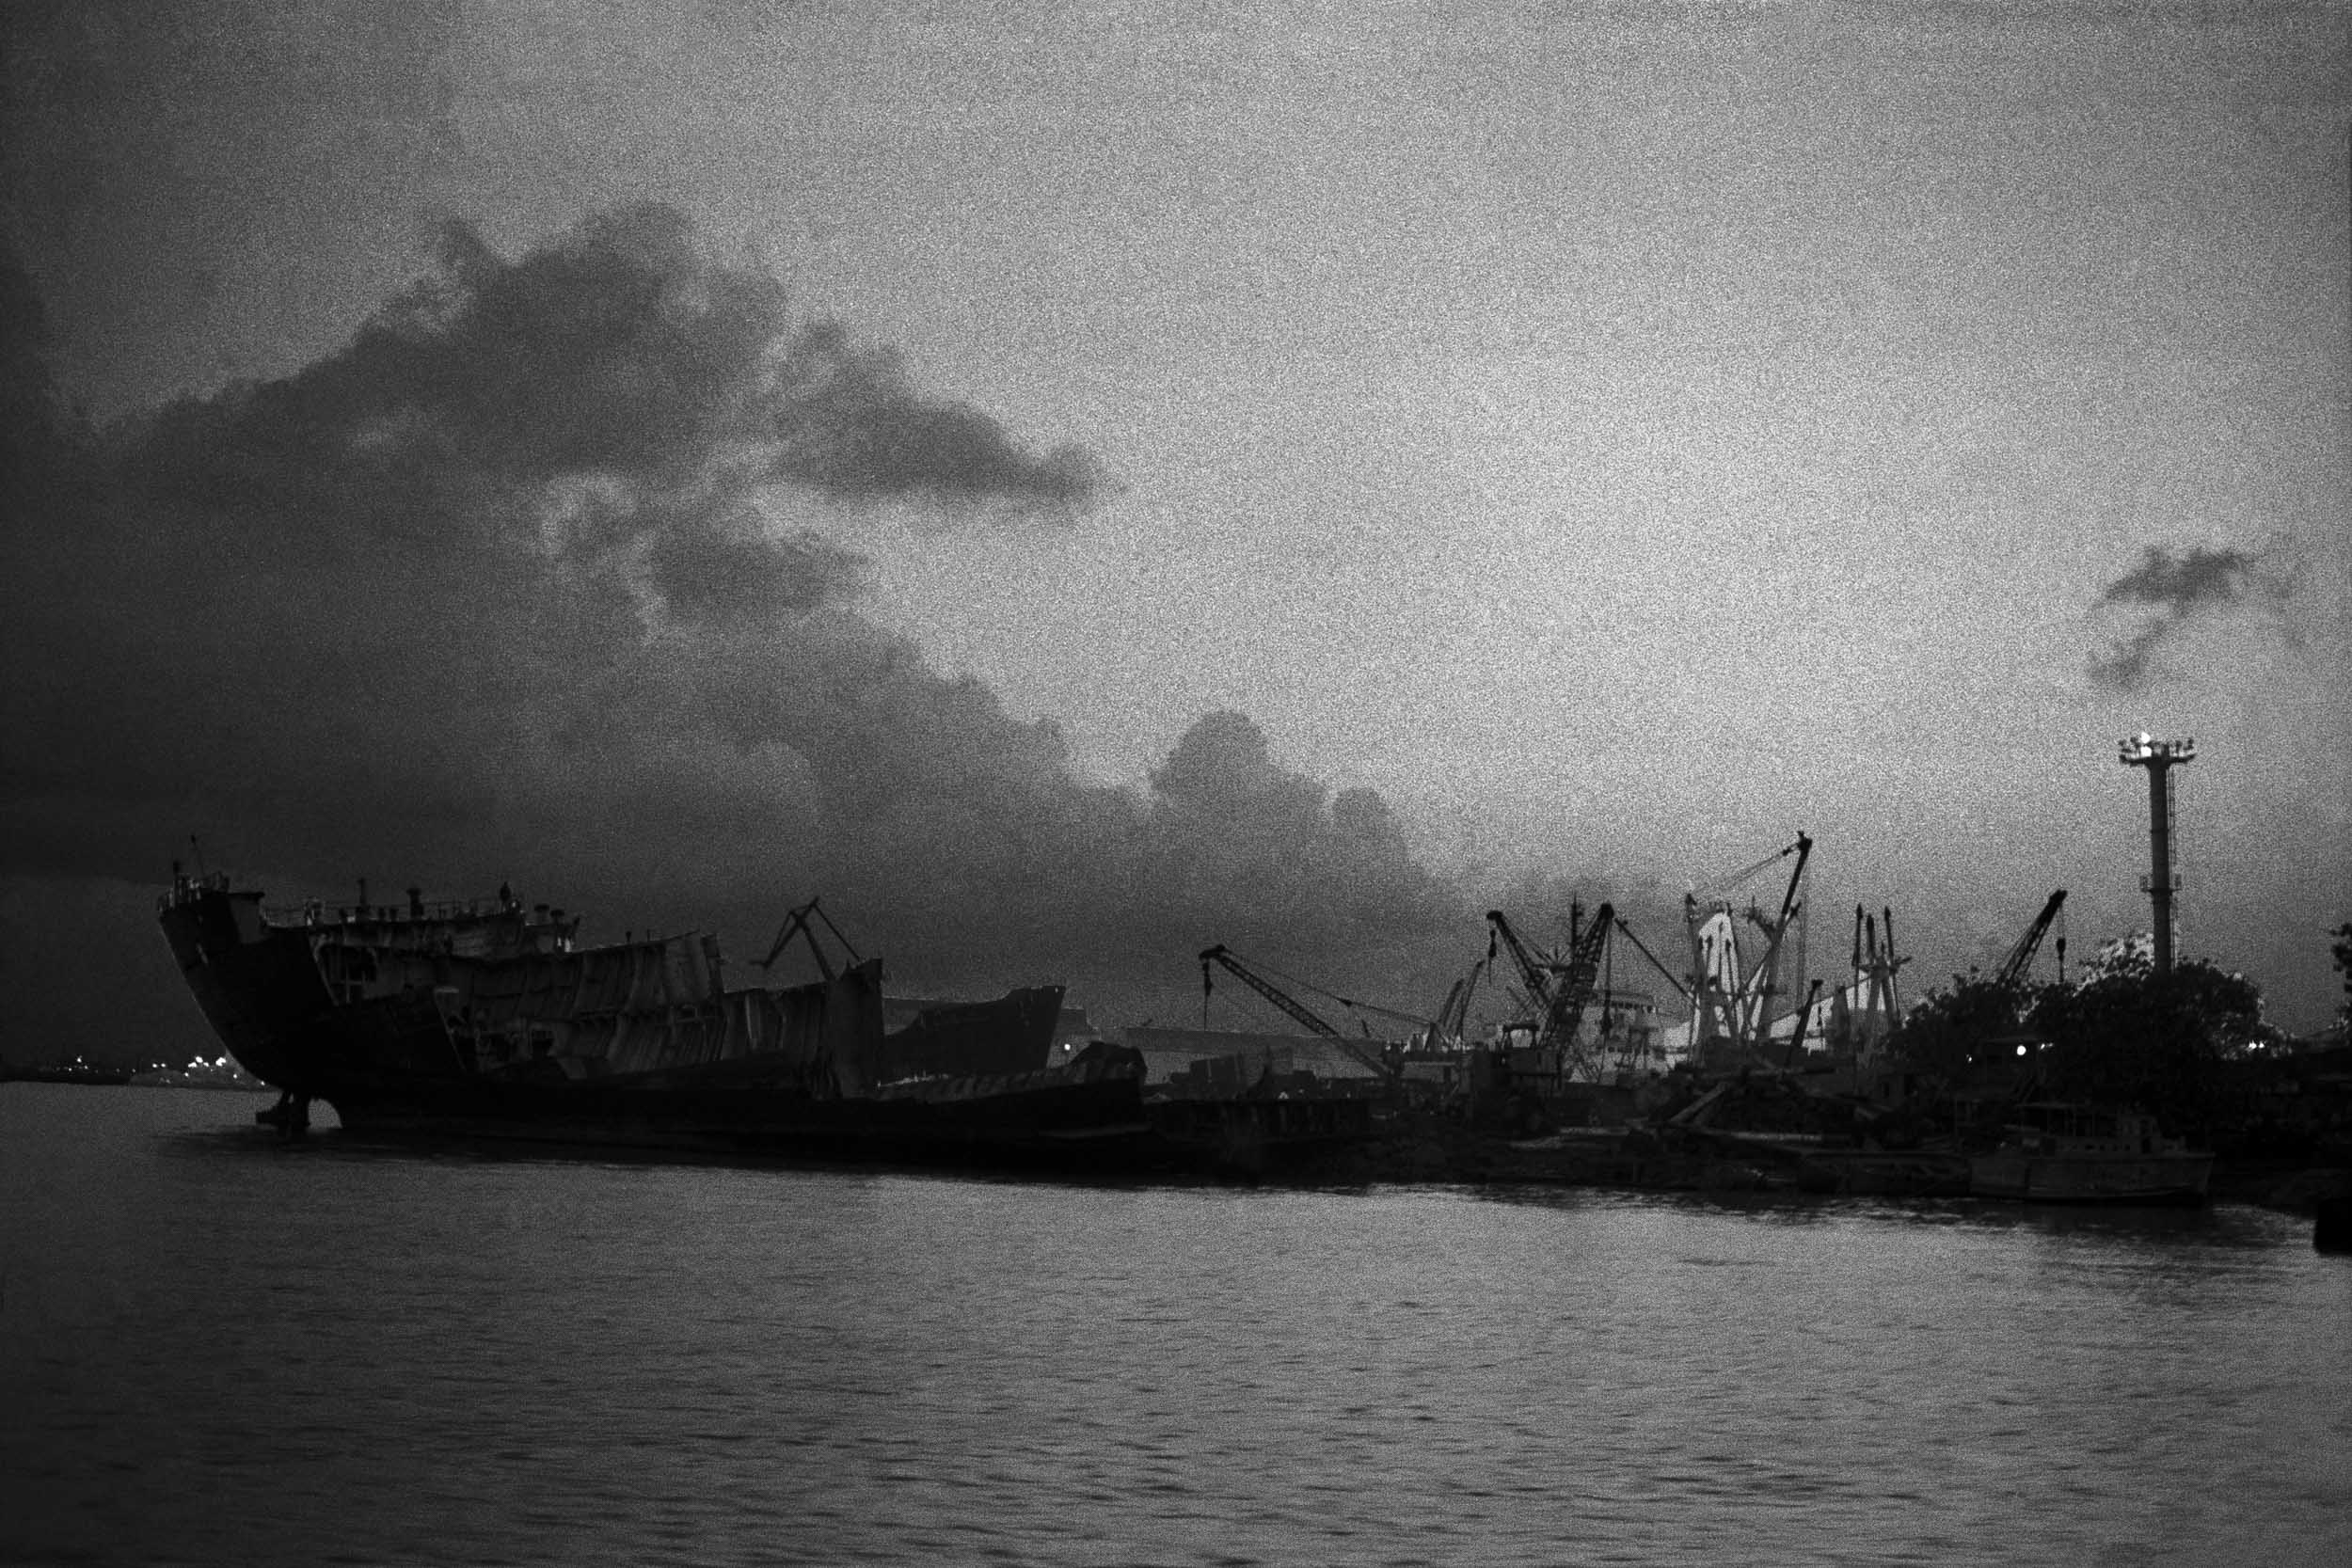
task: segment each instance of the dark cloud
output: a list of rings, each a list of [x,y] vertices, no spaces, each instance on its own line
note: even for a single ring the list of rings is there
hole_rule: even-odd
[[[1324,791],[1310,781],[1281,769],[1272,760],[1268,741],[1254,721],[1236,712],[1221,711],[1203,716],[1180,740],[1164,765],[1152,774],[1152,789],[1174,809],[1216,818],[1258,821],[1279,828],[1285,823],[1320,814]]]
[[[2139,690],[2147,684],[2150,663],[2158,642],[2170,631],[2170,625],[2159,621],[2111,646],[2106,652],[2093,657],[2089,667],[2093,683],[2120,691]]]
[[[2150,678],[2152,662],[2159,647],[2206,610],[2263,600],[2277,602],[2285,590],[2259,575],[2257,556],[2232,548],[2192,547],[2177,555],[2164,548],[2149,546],[2137,566],[2105,588],[2095,605],[2141,611],[2137,628],[2091,660],[2090,673],[2096,683],[2119,690],[2139,689]]]
[[[1102,485],[1093,463],[1071,450],[1033,458],[987,416],[915,393],[887,350],[859,349],[837,325],[793,324],[783,285],[767,276],[709,266],[679,214],[649,205],[600,215],[516,262],[505,262],[462,224],[445,231],[436,274],[378,313],[346,350],[287,379],[175,407],[154,425],[138,453],[143,480],[163,498],[295,527],[443,541],[463,534],[527,541],[545,529],[550,504],[578,510],[562,520],[594,546],[698,531],[697,518],[720,522],[712,541],[739,540],[753,493],[763,483],[795,483],[847,500],[1068,509],[1092,500]]]
[[[2203,603],[2232,603],[2241,596],[2254,558],[2239,550],[2193,547],[2176,557],[2163,548],[2149,546],[2139,566],[2109,585],[2102,594],[2099,604],[2151,604],[2171,610],[2183,610]]]
[[[708,265],[675,214],[644,208],[603,216],[512,262],[453,228],[431,277],[380,311],[343,350],[285,379],[186,401],[79,447],[66,435],[38,356],[7,364],[8,404],[48,462],[0,551],[0,655],[14,673],[0,699],[0,872],[151,882],[196,832],[217,859],[270,874],[287,895],[373,884],[464,894],[504,880],[620,924],[716,924],[739,954],[789,902],[818,893],[911,982],[955,986],[1058,976],[1113,994],[1189,977],[1198,947],[1224,940],[1375,995],[1382,967],[1422,963],[1462,909],[1413,859],[1389,809],[1371,790],[1328,791],[1275,761],[1265,736],[1241,714],[1211,714],[1178,740],[1146,792],[1083,783],[1055,725],[1013,720],[985,686],[946,676],[856,608],[867,563],[846,540],[870,504],[914,503],[952,521],[1081,506],[1102,488],[1091,461],[1068,450],[1035,457],[986,415],[918,393],[891,356],[792,320],[774,280]],[[15,317],[39,302],[11,283],[0,302]]]
[[[1036,460],[1018,451],[993,420],[968,406],[928,402],[909,388],[897,357],[887,350],[857,351],[836,325],[810,328],[796,344],[776,377],[782,443],[766,471],[774,478],[808,483],[849,499],[888,498],[917,490],[952,502],[997,500],[1069,505],[1093,499],[1104,483],[1095,463],[1080,449],[1064,446]]]

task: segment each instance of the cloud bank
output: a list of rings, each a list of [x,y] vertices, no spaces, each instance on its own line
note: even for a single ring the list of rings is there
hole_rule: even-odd
[[[909,979],[946,985],[1041,974],[1108,984],[1175,972],[1209,940],[1279,951],[1349,984],[1459,919],[1461,907],[1414,861],[1387,805],[1371,790],[1329,791],[1274,762],[1266,737],[1242,714],[1210,714],[1180,739],[1145,791],[1081,782],[1054,724],[1014,721],[986,688],[933,671],[914,645],[858,613],[868,558],[844,540],[878,506],[914,506],[971,528],[1010,515],[1074,518],[1107,489],[1099,463],[1072,447],[1037,452],[980,411],[919,392],[889,352],[859,347],[837,325],[795,322],[776,280],[709,264],[675,214],[644,207],[599,215],[514,261],[453,227],[428,278],[385,306],[342,351],[283,380],[235,387],[101,435],[63,415],[39,351],[39,302],[16,270],[7,278],[9,511],[0,646],[16,676],[0,701],[0,869],[19,875],[156,879],[195,832],[215,856],[312,891],[373,884],[464,895],[505,880],[621,924],[716,924],[746,947],[788,903],[819,893]]]

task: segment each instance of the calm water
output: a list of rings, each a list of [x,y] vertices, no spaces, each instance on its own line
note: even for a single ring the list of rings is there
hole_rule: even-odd
[[[1399,1189],[1319,1193],[1094,1188],[911,1176],[431,1154],[359,1146],[336,1132],[285,1149],[249,1126],[265,1096],[0,1085],[0,1560],[117,1562],[918,1562],[1160,1563],[2352,1562],[2352,1259],[2314,1255],[2306,1225],[2246,1208],[2130,1215],[1855,1203],[1741,1207],[1577,1192]]]

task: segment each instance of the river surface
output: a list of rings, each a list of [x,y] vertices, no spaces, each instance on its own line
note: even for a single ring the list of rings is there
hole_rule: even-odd
[[[2307,1223],[2249,1208],[2107,1213],[1949,1203],[1711,1200],[1530,1188],[1297,1191],[1099,1185],[400,1148],[326,1131],[288,1148],[251,1126],[266,1097],[222,1092],[0,1084],[0,1561],[119,1563],[2352,1563],[2352,1259],[2314,1254]]]

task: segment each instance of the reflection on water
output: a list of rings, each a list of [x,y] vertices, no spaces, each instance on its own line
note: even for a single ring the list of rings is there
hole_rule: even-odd
[[[2307,1227],[2251,1208],[2103,1212],[1941,1203],[1740,1201],[1538,1189],[1295,1192],[1044,1183],[369,1145],[333,1133],[290,1148],[246,1126],[264,1098],[15,1085],[0,1088],[0,1560],[348,1561],[1654,1562],[2345,1562],[2352,1546],[2352,1267],[2310,1251]]]

